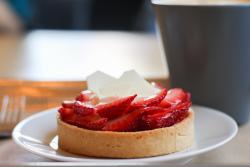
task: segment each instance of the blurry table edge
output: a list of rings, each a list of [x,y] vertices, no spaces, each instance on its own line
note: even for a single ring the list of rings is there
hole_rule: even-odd
[[[3,101],[5,96],[14,97],[20,96],[25,97],[26,103],[25,114],[23,114],[23,118],[33,114],[34,113],[45,110],[51,108],[59,106],[63,100],[72,100],[76,96],[82,91],[87,88],[87,81],[42,81],[22,80],[4,79],[0,79],[0,103]],[[169,87],[169,82],[167,78],[150,78],[149,81],[159,83],[165,87]]]
[[[0,78],[0,107],[2,107],[2,103],[6,96],[11,97],[24,97],[26,105],[24,117],[28,116],[36,112],[42,111],[46,109],[59,106],[63,100],[72,100],[76,96],[82,91],[87,88],[87,81],[39,81],[25,80],[3,79]],[[152,79],[147,79],[151,82],[153,81],[162,85],[169,88],[169,82],[167,78],[158,78]]]
[[[24,80],[19,80],[4,78],[0,78],[0,86],[6,85],[11,86],[21,86],[25,85],[30,86],[47,87],[59,87],[57,86],[69,87],[82,86],[82,84],[86,84],[86,80],[81,80],[83,81],[78,80],[74,81],[54,81],[42,81]],[[160,83],[167,87],[169,87],[169,78],[149,78],[145,79],[148,80],[150,82],[155,82]]]

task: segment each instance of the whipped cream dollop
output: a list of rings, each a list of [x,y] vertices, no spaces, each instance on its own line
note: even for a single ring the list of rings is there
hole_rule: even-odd
[[[134,70],[130,70],[125,72],[118,78],[113,77],[100,71],[98,71],[92,74],[87,77],[87,83],[88,89],[94,92],[99,96],[97,97],[103,98],[107,97],[114,96],[124,97],[132,95],[137,94],[137,97],[146,97],[151,96],[155,94],[160,90],[156,88],[148,82],[135,71]]]

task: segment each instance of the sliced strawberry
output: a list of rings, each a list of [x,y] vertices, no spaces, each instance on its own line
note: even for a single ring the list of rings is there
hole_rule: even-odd
[[[107,119],[112,119],[117,117],[123,114],[124,112],[135,98],[138,95],[132,95],[134,96],[130,96],[123,98],[121,98],[117,100],[115,100],[109,103],[101,104],[97,105],[96,108],[97,113],[102,117],[109,118]]]
[[[76,99],[75,100],[83,102],[89,101],[93,99],[97,100],[96,99],[97,97],[95,93],[89,90],[86,90],[82,91],[80,95],[76,97]]]
[[[149,129],[153,129],[167,127],[171,126],[181,121],[188,116],[188,110],[184,109],[175,109],[169,108],[164,111],[165,112],[160,112],[155,114],[149,115],[144,115],[141,120],[143,125],[144,129],[149,130]]]
[[[149,106],[151,107],[146,107],[139,109],[143,111],[143,115],[147,115],[156,114],[157,113],[166,111],[166,109],[161,107],[155,106]]]
[[[76,118],[75,123],[77,126],[92,130],[100,130],[104,127],[107,122],[107,118],[101,118],[97,115],[95,114],[93,114],[85,117],[81,117],[81,116]]]
[[[189,110],[190,106],[191,108],[192,102],[190,101],[185,101],[187,102],[180,103],[177,105],[172,107],[173,109],[178,110]]]
[[[159,105],[160,107],[167,108],[171,107],[172,105],[170,102],[165,99],[163,99]]]
[[[97,113],[93,113],[93,114],[82,117],[78,117],[76,121],[77,122],[79,126],[89,129],[93,129],[92,128],[96,129],[96,127],[104,126],[106,124],[107,120],[107,118],[101,118]]]
[[[74,110],[69,108],[64,108],[62,107],[58,109],[58,111],[62,117],[72,116],[70,115],[74,114]]]
[[[78,114],[82,116],[84,116],[92,114],[95,112],[95,109],[92,105],[80,102],[81,101],[76,101],[73,106],[73,108],[76,114]]]
[[[145,99],[141,99],[131,104],[130,109],[128,110],[132,111],[139,108],[151,106],[156,106],[160,104],[161,102],[165,97],[167,93],[167,89],[162,89],[159,93],[152,97],[150,97]]]
[[[75,114],[73,109],[67,108],[60,108],[58,111],[60,114],[61,121],[62,120],[68,123],[73,124],[74,124],[75,118]]]
[[[63,101],[62,106],[65,108],[73,108],[75,101]]]
[[[104,127],[102,130],[107,131],[132,131],[136,130],[138,125],[138,121],[142,113],[142,111],[141,110],[138,110],[134,111],[116,119],[108,122]]]
[[[84,116],[73,113],[73,114],[65,116],[64,116],[62,120],[65,122],[69,123],[69,124],[84,128],[92,130],[100,130],[104,127],[107,122],[107,118],[101,118],[98,114],[94,113],[90,115]]]
[[[180,103],[185,101],[189,101],[190,99],[190,94],[185,92],[183,89],[177,88],[173,88],[175,89],[170,89],[167,93],[166,97],[163,99],[159,106],[164,107],[170,107],[172,105],[176,105]]]
[[[107,118],[101,118],[99,119],[94,121],[88,122],[85,126],[85,128],[93,130],[101,130],[106,124],[108,120]]]

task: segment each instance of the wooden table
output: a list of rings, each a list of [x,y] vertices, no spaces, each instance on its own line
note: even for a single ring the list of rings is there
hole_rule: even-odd
[[[160,51],[153,35],[132,34],[117,32],[99,32],[95,33],[79,32],[79,34],[74,34],[72,38],[69,32],[65,32],[66,44],[62,45],[58,43],[62,40],[63,32],[49,32],[39,31],[29,35],[23,41],[22,37],[20,40],[8,38],[5,41],[0,39],[0,56],[2,61],[0,61],[0,97],[5,94],[19,95],[22,94],[27,97],[26,116],[42,110],[48,108],[56,106],[60,103],[62,99],[70,99],[83,89],[85,83],[81,81],[91,72],[98,69],[105,71],[117,76],[124,70],[131,68],[135,68],[145,77],[161,82],[167,86],[169,82],[167,81],[168,72],[164,64],[161,60]],[[194,158],[189,164],[212,164],[216,165],[223,164],[241,164],[250,165],[250,123],[240,127],[238,135],[231,141],[225,145],[217,149],[201,155]],[[25,165],[29,164],[36,165],[58,165],[59,163],[49,159],[32,154],[17,146],[11,138],[6,140],[0,140],[0,165],[21,164]],[[76,45],[80,45],[82,39],[77,38],[80,34],[90,43],[86,46],[79,46],[73,49],[76,46],[66,46],[74,41],[78,41]],[[58,65],[53,70],[52,65],[60,58],[65,61],[63,66]],[[76,54],[77,59],[74,61],[64,57],[71,52],[72,60]],[[48,45],[44,43],[49,39],[51,40]],[[95,47],[94,43],[99,43],[98,47]],[[75,68],[67,71],[67,67]],[[113,44],[113,40],[120,44]],[[96,59],[102,57],[100,62]],[[49,59],[55,55],[56,58]],[[58,48],[53,48],[57,46],[61,46]],[[94,64],[92,67],[88,64]],[[130,42],[133,41],[137,40],[137,42]]]

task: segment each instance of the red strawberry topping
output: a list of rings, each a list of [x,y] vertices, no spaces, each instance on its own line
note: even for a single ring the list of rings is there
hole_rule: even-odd
[[[63,101],[62,106],[62,107],[67,108],[73,108],[75,101]]]
[[[88,129],[95,130],[100,130],[104,127],[107,122],[107,118],[102,118],[95,114],[92,115],[84,117],[78,117],[75,121],[78,126],[81,127]]]
[[[64,121],[71,124],[74,124],[76,116],[76,115],[73,109],[65,108],[61,108],[58,110],[60,114],[60,118]]]
[[[138,110],[134,111],[116,119],[109,122],[104,126],[103,130],[108,131],[132,131],[136,130],[136,129],[138,125],[138,121],[139,117],[142,113],[142,111],[141,110]]]
[[[149,107],[142,108],[139,110],[142,110],[144,115],[147,114],[145,115],[155,114],[161,112],[163,112],[167,109],[162,107],[156,106],[151,106]]]
[[[168,90],[163,88],[159,88],[160,91],[155,95],[151,97],[145,98],[140,98],[135,101],[136,95],[121,98],[119,97],[108,97],[99,99],[95,93],[90,91],[84,91],[78,96],[77,96],[75,101],[64,101],[61,108],[57,111],[60,113],[60,117],[63,121],[76,126],[83,128],[92,130],[115,131],[123,132],[130,131],[150,130],[153,129],[167,127],[171,126],[181,121],[187,117],[189,113],[189,109],[192,103],[191,104],[190,97],[191,99],[190,93],[186,92],[182,89],[178,88]]]
[[[129,110],[133,110],[132,111],[139,108],[152,106],[156,106],[160,104],[163,99],[164,99],[167,94],[167,89],[162,89],[159,93],[152,97],[147,98],[143,99],[139,99],[141,100],[135,102],[131,104],[131,106]]]
[[[190,94],[185,92],[183,89],[177,88],[173,88],[175,89],[170,89],[167,93],[166,97],[164,98],[160,104],[161,107],[170,107],[171,105],[175,105],[177,104],[185,101],[189,101],[190,99]]]
[[[107,122],[107,118],[102,118],[98,115],[94,113],[90,115],[86,116],[78,115],[75,113],[73,113],[73,114],[65,116],[61,115],[61,119],[66,122],[70,124],[78,126],[84,128],[94,130],[100,130],[104,127]]]
[[[73,106],[73,108],[76,114],[82,115],[83,116],[93,114],[95,111],[95,109],[92,105],[80,102],[81,101],[76,101]]]
[[[144,115],[142,118],[143,123],[146,130],[149,129],[153,129],[167,127],[174,125],[174,124],[179,122],[185,118],[187,117],[188,113],[186,110],[176,110],[172,111],[170,110],[166,110],[166,111],[150,115]]]
[[[101,104],[97,105],[96,108],[97,113],[102,117],[107,117],[105,118],[111,119],[115,118],[123,114],[130,104],[135,98],[138,95],[132,95],[134,96],[130,96],[123,98],[121,98],[117,100],[115,100],[109,103]]]
[[[101,118],[95,121],[89,122],[87,125],[86,123],[86,128],[93,130],[100,130],[104,127],[108,120],[107,118]]]
[[[69,108],[65,108],[61,107],[63,108],[59,108],[59,110],[58,110],[62,118],[65,118],[70,116],[74,114],[74,110]]]
[[[97,97],[95,93],[89,90],[84,90],[86,91],[82,91],[81,94],[76,97],[75,100],[83,102],[89,101],[96,98]]]

